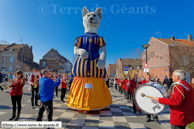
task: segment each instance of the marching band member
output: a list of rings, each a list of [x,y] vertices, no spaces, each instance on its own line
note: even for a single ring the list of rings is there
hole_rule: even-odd
[[[154,97],[153,100],[162,104],[169,105],[170,105],[171,115],[170,117],[171,129],[185,129],[187,124],[194,122],[194,102],[193,104],[194,98],[194,91],[190,85],[185,81],[185,74],[183,70],[175,70],[172,75],[172,78],[175,83],[179,83],[183,85],[172,85],[170,88],[170,98],[160,98]]]
[[[120,94],[121,92],[121,82],[120,78],[117,78],[117,82],[119,91]]]
[[[121,94],[125,93],[125,78],[122,78],[121,85]]]
[[[62,89],[61,90],[61,101],[64,102],[66,102],[63,100],[65,97],[67,86],[67,80],[68,82],[67,74],[63,74],[63,76],[61,82]]]
[[[36,108],[34,106],[34,100],[35,102],[35,106],[40,106],[38,104],[38,100],[35,99],[35,94],[38,94],[39,90],[39,80],[41,77],[40,73],[39,73],[37,68],[34,68],[33,71],[33,73],[30,77],[28,81],[31,86],[31,103],[32,109]]]
[[[25,81],[22,71],[17,71],[16,76],[17,76],[16,79],[12,80],[11,79],[12,85],[10,86],[8,86],[12,88],[10,92],[12,103],[13,110],[12,117],[8,120],[13,120],[15,117],[15,121],[17,121],[19,119],[21,111],[21,102],[23,91],[23,87],[25,83]],[[17,105],[17,110],[18,108],[17,117],[16,114],[16,103]]]
[[[125,94],[124,95],[128,102],[129,103],[130,103],[129,98],[129,90],[130,80],[130,76],[128,76],[124,81],[125,89],[124,90]]]
[[[157,122],[158,122],[158,115],[153,115],[147,114],[147,117],[146,122],[152,121],[151,120],[151,116],[152,116],[154,121]],[[143,84],[147,83],[152,82],[151,79],[151,75],[150,74],[146,74],[146,79],[142,81],[142,85]]]
[[[138,85],[138,84],[142,84],[138,81],[138,75],[136,74],[134,74],[134,76],[132,80],[131,81],[129,88],[130,88],[131,96],[130,98],[133,103],[133,110],[134,114],[135,114],[137,110],[141,113],[141,110],[137,107],[135,102],[133,98],[134,98],[134,92],[136,88]]]

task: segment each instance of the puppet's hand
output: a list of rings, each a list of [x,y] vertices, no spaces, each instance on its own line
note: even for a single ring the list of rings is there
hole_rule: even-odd
[[[79,54],[80,52],[80,57],[84,59],[88,58],[89,56],[88,52],[86,50],[82,49],[78,50],[80,51]]]
[[[105,61],[100,59],[99,58],[97,65],[98,69],[104,69],[105,67]]]

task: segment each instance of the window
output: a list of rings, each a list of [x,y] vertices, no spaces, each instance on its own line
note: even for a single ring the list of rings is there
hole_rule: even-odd
[[[46,67],[46,61],[43,61],[42,66],[45,67]]]
[[[176,46],[178,44],[174,43],[169,44],[172,46]]]
[[[10,63],[13,63],[14,58],[12,57],[14,56],[10,56]]]
[[[12,72],[12,66],[9,66],[9,72]]]

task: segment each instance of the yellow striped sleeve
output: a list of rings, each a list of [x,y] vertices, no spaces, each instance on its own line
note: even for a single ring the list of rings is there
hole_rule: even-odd
[[[99,46],[101,47],[106,45],[106,43],[103,37],[100,37],[100,42]]]
[[[74,44],[74,46],[81,47],[81,43],[82,39],[81,37],[77,38],[76,39],[76,40]]]

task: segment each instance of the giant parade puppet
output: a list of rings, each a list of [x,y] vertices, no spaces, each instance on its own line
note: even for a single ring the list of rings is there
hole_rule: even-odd
[[[72,70],[74,77],[70,92],[68,97],[67,104],[70,108],[87,111],[96,110],[104,108],[112,104],[112,98],[104,79],[106,75],[105,65],[106,59],[106,43],[103,37],[99,36],[97,33],[101,20],[102,16],[102,10],[101,8],[97,8],[95,12],[90,12],[85,6],[83,9],[83,24],[85,28],[85,34],[76,38],[74,45],[74,54],[78,56],[74,63]]]

